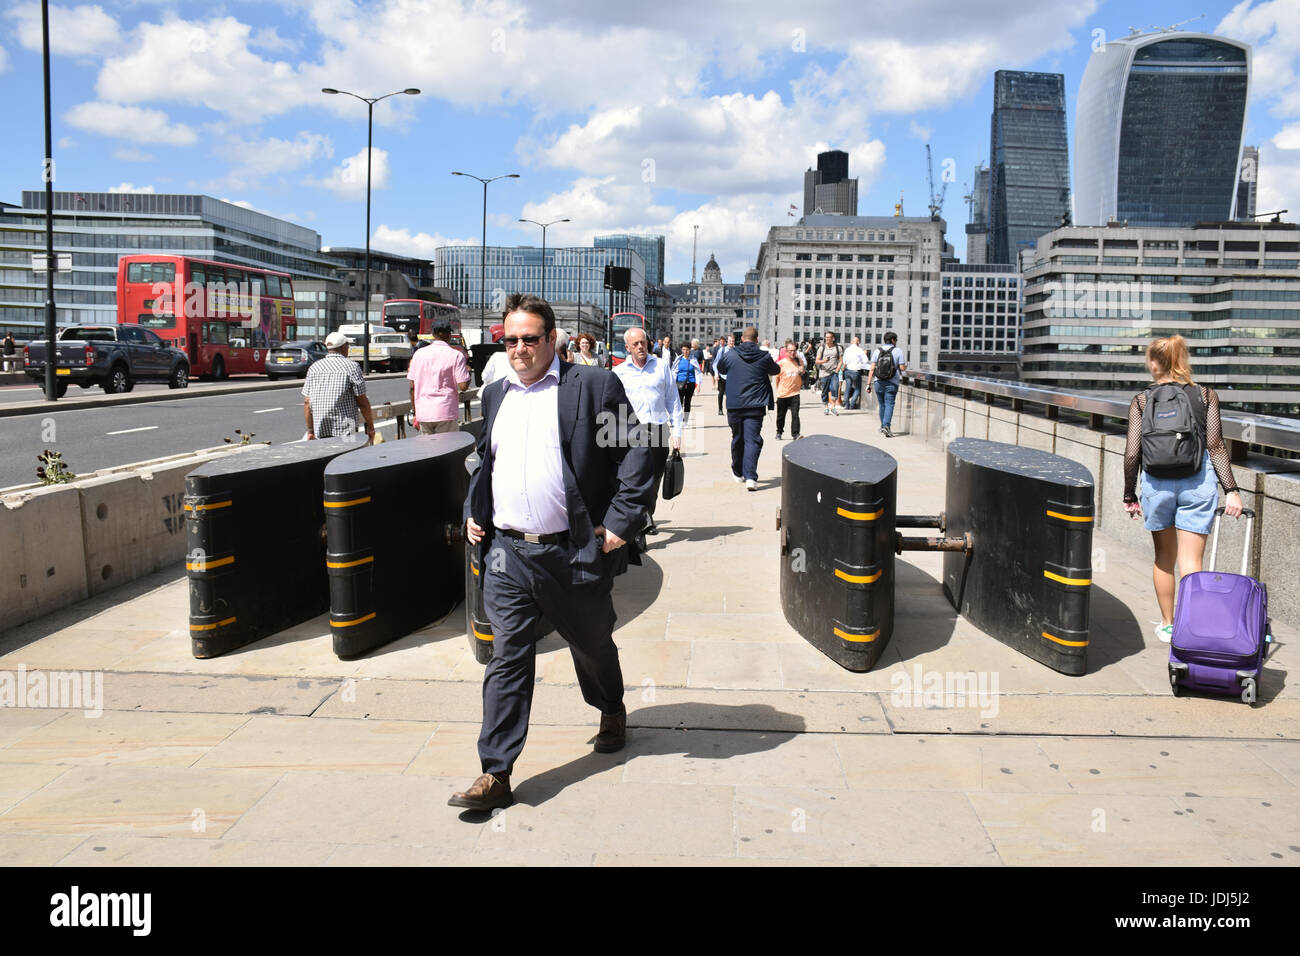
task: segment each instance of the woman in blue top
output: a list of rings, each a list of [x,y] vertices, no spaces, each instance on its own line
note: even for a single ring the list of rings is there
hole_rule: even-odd
[[[681,348],[681,355],[674,360],[673,369],[681,401],[684,421],[689,419],[691,399],[698,387],[700,370],[690,354],[690,346],[685,344]]]

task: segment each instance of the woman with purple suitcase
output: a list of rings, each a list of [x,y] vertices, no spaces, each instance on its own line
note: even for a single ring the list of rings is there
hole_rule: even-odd
[[[1154,385],[1134,397],[1130,406],[1125,459],[1124,507],[1133,519],[1145,515],[1145,527],[1152,532],[1155,553],[1153,579],[1162,619],[1155,629],[1158,639],[1169,644],[1173,635],[1175,596],[1175,563],[1183,575],[1201,571],[1206,539],[1214,523],[1218,497],[1216,481],[1226,492],[1223,513],[1234,518],[1242,513],[1242,502],[1222,436],[1219,401],[1216,391],[1193,383],[1185,339],[1177,335],[1152,341],[1145,354]],[[1139,467],[1142,472],[1139,502],[1137,491]]]

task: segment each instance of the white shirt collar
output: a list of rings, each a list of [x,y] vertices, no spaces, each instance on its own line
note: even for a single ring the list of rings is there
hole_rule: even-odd
[[[507,370],[505,377],[510,384],[521,389],[527,389],[543,384],[547,378],[554,378],[557,383],[559,379],[559,357],[557,352],[546,373],[530,386],[526,386],[522,383],[514,366],[507,360]]]

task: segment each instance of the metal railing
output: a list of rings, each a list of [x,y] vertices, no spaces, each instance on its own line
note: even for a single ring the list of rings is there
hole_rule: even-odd
[[[1042,406],[1048,419],[1056,419],[1062,410],[1088,416],[1090,427],[1101,429],[1108,418],[1127,423],[1131,398],[1112,398],[1051,389],[1010,381],[951,373],[908,369],[903,373],[904,383],[931,391],[961,392],[964,398],[982,397],[987,404],[994,404],[997,398],[1008,399],[1014,411],[1021,411],[1025,403]],[[1222,412],[1221,417],[1223,435],[1229,446],[1234,460],[1242,461],[1248,448],[1255,446],[1267,454],[1274,450],[1285,452],[1292,456],[1300,453],[1300,420],[1238,412]]]

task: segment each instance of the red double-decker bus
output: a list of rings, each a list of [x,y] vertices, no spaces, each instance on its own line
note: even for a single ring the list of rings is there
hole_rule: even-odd
[[[183,349],[189,358],[191,375],[221,379],[232,374],[264,374],[268,349],[297,337],[292,282],[286,273],[181,256],[133,255],[119,258],[117,281],[118,324],[137,324],[151,329],[169,343]]]
[[[433,325],[436,319],[446,319],[451,325],[453,338],[459,338],[462,330],[459,307],[450,304],[416,299],[389,299],[383,303],[382,324],[406,334],[413,330],[420,336],[428,340],[432,335]]]

